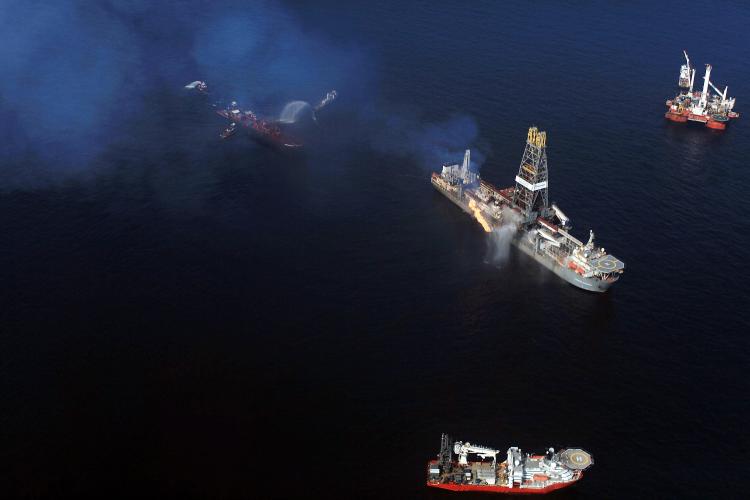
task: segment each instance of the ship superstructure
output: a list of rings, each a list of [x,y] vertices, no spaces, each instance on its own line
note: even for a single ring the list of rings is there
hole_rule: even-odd
[[[581,479],[584,470],[594,464],[590,454],[580,448],[570,448],[557,452],[550,447],[544,455],[532,455],[524,452],[518,447],[510,447],[505,454],[506,460],[499,463],[497,458],[503,452],[493,448],[460,441],[454,442],[448,435],[442,434],[441,447],[437,459],[428,462],[427,477],[427,486],[455,491],[479,491],[497,493],[545,493],[569,486]]]
[[[511,242],[529,256],[574,286],[590,291],[603,292],[619,279],[624,270],[624,263],[594,244],[594,233],[590,230],[588,242],[584,243],[572,236],[570,220],[557,205],[549,203],[546,145],[547,134],[532,126],[528,132],[525,149],[515,182],[515,186],[500,189],[487,182],[471,169],[470,150],[466,150],[463,163],[443,165],[441,172],[432,173],[431,180],[434,187],[477,220],[487,233],[508,230],[515,233]]]
[[[703,80],[702,91],[693,91],[696,70],[692,66],[687,53],[684,50],[685,64],[681,65],[678,84],[681,90],[674,98],[666,101],[667,111],[665,116],[668,120],[679,123],[684,123],[689,121],[703,123],[706,127],[716,130],[724,130],[730,120],[739,117],[739,113],[733,111],[735,98],[727,98],[728,86],[722,92],[710,80],[712,66],[707,63]],[[711,88],[715,93],[711,94]]]

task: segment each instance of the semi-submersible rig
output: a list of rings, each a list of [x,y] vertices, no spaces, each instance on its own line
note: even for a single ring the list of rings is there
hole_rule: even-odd
[[[707,63],[703,80],[702,91],[694,91],[695,69],[691,64],[687,52],[683,51],[685,62],[680,69],[678,84],[681,90],[675,97],[666,101],[667,111],[664,117],[672,122],[681,123],[692,122],[703,123],[707,127],[714,130],[724,130],[731,119],[739,118],[739,113],[734,111],[735,98],[727,97],[728,87],[721,91],[710,80],[712,66]],[[715,94],[711,94],[711,89],[715,90]]]
[[[594,232],[590,231],[589,239],[585,244],[570,234],[570,219],[554,204],[550,205],[548,198],[548,176],[546,146],[546,133],[533,127],[528,130],[526,145],[514,186],[500,189],[481,179],[479,175],[470,169],[470,150],[466,151],[463,163],[444,165],[441,172],[433,172],[431,178],[432,186],[476,219],[487,233],[510,230],[514,233],[511,242],[522,251],[572,285],[588,291],[603,292],[619,279],[625,268],[624,263],[594,244]]]

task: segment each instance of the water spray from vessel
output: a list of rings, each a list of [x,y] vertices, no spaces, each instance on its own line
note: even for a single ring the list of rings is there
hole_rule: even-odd
[[[291,101],[285,105],[280,115],[279,121],[288,124],[295,123],[302,118],[305,114],[312,114],[313,121],[315,121],[315,116],[311,106],[305,101]]]
[[[337,96],[337,90],[332,90],[327,92],[323,99],[314,107],[305,101],[291,101],[284,106],[279,119],[280,122],[288,124],[296,123],[301,120],[307,115],[311,117],[312,121],[317,122],[316,112],[323,108],[335,100]]]
[[[488,261],[496,266],[500,266],[506,263],[510,254],[511,243],[517,232],[519,224],[522,222],[522,217],[517,213],[510,209],[504,208],[502,211],[502,225],[496,227],[489,233],[488,246]]]

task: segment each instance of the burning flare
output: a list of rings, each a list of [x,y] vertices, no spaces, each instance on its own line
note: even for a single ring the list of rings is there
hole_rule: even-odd
[[[469,207],[473,212],[476,219],[482,226],[486,233],[490,233],[493,231],[491,226],[484,217],[476,203],[474,199],[469,199]]]

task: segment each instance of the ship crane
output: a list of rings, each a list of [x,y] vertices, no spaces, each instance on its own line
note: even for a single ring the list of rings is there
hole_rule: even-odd
[[[717,92],[717,94],[721,96],[721,105],[722,103],[723,105],[726,100],[726,96],[728,89],[726,86],[723,92],[718,89],[713,83],[709,81],[709,85]]]
[[[707,64],[705,72],[703,79],[704,79],[704,83],[698,107],[701,111],[705,109],[707,104],[708,94],[708,90],[710,82],[710,75],[712,68],[711,64]]]
[[[492,463],[494,468],[496,461],[496,457],[500,450],[498,450],[487,447],[476,445],[466,442],[457,441],[454,445],[454,452],[459,458],[459,464],[464,465],[468,465],[467,456],[470,452],[476,454],[483,459],[488,457],[492,457],[493,461]]]
[[[551,206],[551,207],[556,216],[560,221],[562,225],[562,226],[566,227],[569,225],[570,221],[569,217],[567,217],[565,213],[554,203]]]
[[[707,105],[708,97],[708,87],[710,86],[717,94],[721,99],[719,105],[720,107],[725,108],[725,112],[733,110],[735,98],[731,98],[727,99],[728,86],[722,91],[718,88],[710,81],[711,65],[707,65],[704,86],[704,90],[700,101],[704,110]]]
[[[594,240],[595,236],[593,230],[590,230],[590,233],[589,238],[584,248],[589,249],[593,249],[594,245]]]
[[[691,67],[690,62],[688,55],[684,49],[683,52],[687,64],[682,65],[680,69],[679,86],[683,88],[689,88],[689,92],[692,93],[695,73],[695,69]]]

